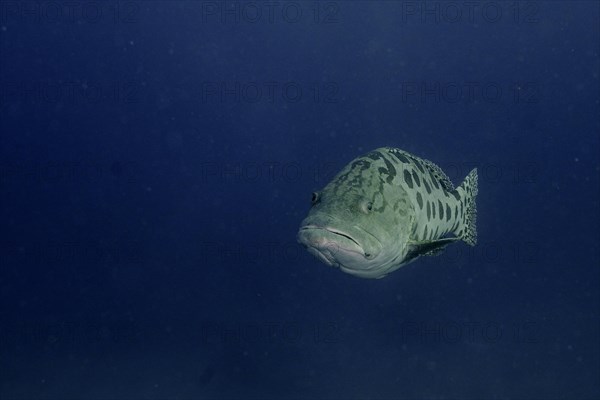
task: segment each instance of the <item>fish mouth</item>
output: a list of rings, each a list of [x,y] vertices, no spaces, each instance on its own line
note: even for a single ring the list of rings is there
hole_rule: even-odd
[[[333,228],[314,225],[307,225],[300,228],[300,232],[308,230],[323,230],[335,235],[342,237],[348,240],[354,244],[360,250],[359,253],[368,259],[372,258],[372,255],[366,252],[362,246],[353,237],[346,233],[337,229]],[[348,251],[358,253],[356,250],[346,249]]]
[[[342,232],[341,231],[330,228],[322,228],[334,234],[344,237],[348,239],[357,245],[357,246],[362,248],[358,242],[353,238],[349,235]]]

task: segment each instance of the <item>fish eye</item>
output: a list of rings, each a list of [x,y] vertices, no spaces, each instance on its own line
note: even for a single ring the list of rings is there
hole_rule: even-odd
[[[363,202],[362,207],[364,212],[366,213],[370,213],[373,209],[373,203],[371,202]]]
[[[319,193],[317,192],[313,192],[311,198],[311,203],[314,205],[319,201],[320,197]]]

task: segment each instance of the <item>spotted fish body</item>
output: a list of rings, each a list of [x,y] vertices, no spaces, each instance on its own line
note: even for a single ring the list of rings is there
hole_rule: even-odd
[[[458,188],[454,188],[453,184],[443,171],[433,163],[396,148],[385,147],[377,149],[352,161],[321,191],[313,193],[312,208],[302,223],[297,238],[309,251],[328,265],[339,267],[345,272],[362,278],[380,278],[423,255],[439,254],[447,244],[461,240],[472,246],[476,243],[476,220],[477,170],[473,169]]]

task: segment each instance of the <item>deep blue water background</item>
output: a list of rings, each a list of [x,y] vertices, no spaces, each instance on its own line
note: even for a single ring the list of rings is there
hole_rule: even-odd
[[[265,3],[252,3],[264,13],[255,22],[253,5],[194,1],[86,2],[69,14],[67,3],[3,1],[0,16],[0,124],[2,253],[0,275],[0,394],[2,399],[275,398],[482,398],[595,399],[600,397],[598,226],[599,4],[594,2],[476,2],[471,16],[463,3],[426,3],[434,11],[421,15],[422,2],[277,3],[271,20]],[[398,147],[439,164],[457,185],[474,165],[480,169],[478,247],[456,244],[443,255],[420,260],[379,281],[357,279],[321,264],[294,242],[298,225],[308,211],[310,195],[355,156],[383,145]]]

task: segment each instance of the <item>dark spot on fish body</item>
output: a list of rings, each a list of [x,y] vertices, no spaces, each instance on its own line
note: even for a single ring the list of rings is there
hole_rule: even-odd
[[[446,221],[449,221],[451,218],[451,209],[449,205],[447,203],[446,206]]]
[[[431,188],[426,179],[427,178],[423,178],[423,183],[428,194],[431,194]]]
[[[439,210],[439,217],[442,221],[444,217],[444,209],[442,204],[440,200],[438,200]]]
[[[399,199],[398,199],[394,207],[394,208],[401,217],[406,217],[408,214],[408,202],[406,198],[401,198]]]
[[[397,173],[395,168],[393,164],[386,158],[384,157],[382,157],[384,161],[389,172],[388,172],[392,179],[395,177]]]
[[[418,159],[414,158],[413,157],[413,162],[417,167],[421,173],[423,173],[425,172],[423,167],[419,161]]]
[[[455,200],[460,201],[460,197],[458,191],[456,190],[454,190],[450,193],[457,199]]]
[[[387,181],[388,183],[392,183],[392,182],[396,176],[396,168],[394,168],[394,164],[391,163],[387,158],[383,157],[382,157],[388,170],[388,176],[389,174]]]
[[[454,232],[458,227],[459,223],[459,219],[456,219],[454,224],[453,225],[451,229],[451,232]]]
[[[427,239],[427,225],[425,225],[424,230],[423,238],[426,239]]]
[[[430,203],[431,202],[427,201],[427,218],[429,222],[431,218],[431,212]]]
[[[384,169],[386,168],[380,167],[379,166],[378,171],[380,174],[381,175],[385,175],[386,177],[385,179],[388,184],[391,184],[395,175],[391,175],[389,170]]]
[[[430,177],[431,175],[432,182],[436,189],[439,189],[440,187],[436,177],[435,177],[431,171],[429,171],[430,173]]]
[[[406,183],[409,187],[411,189],[413,188],[413,184],[411,174],[405,168],[404,173],[404,179]]]
[[[416,185],[420,187],[421,183],[420,185],[420,180],[418,176],[418,175],[414,169],[412,172],[412,174],[413,178],[415,183],[416,183]]]
[[[350,187],[353,187],[358,188],[362,186],[362,178],[359,176],[354,176],[349,182]]]
[[[419,205],[420,210],[421,209],[423,209],[423,200],[420,192],[417,192],[416,199],[417,197],[417,201]]]
[[[436,207],[434,202],[433,200],[431,204],[432,210],[432,217],[435,218],[436,218]]]
[[[455,205],[454,214],[455,218],[458,218],[458,205]]]
[[[408,165],[409,161],[402,153],[398,152],[392,152],[391,154],[395,157],[401,162]]]
[[[360,159],[352,163],[351,168],[352,169],[358,168],[361,170],[358,172],[361,172],[367,169],[371,166],[371,163],[363,159]]]
[[[382,157],[381,153],[376,151],[374,151],[369,153],[365,156],[375,161],[381,159]]]

